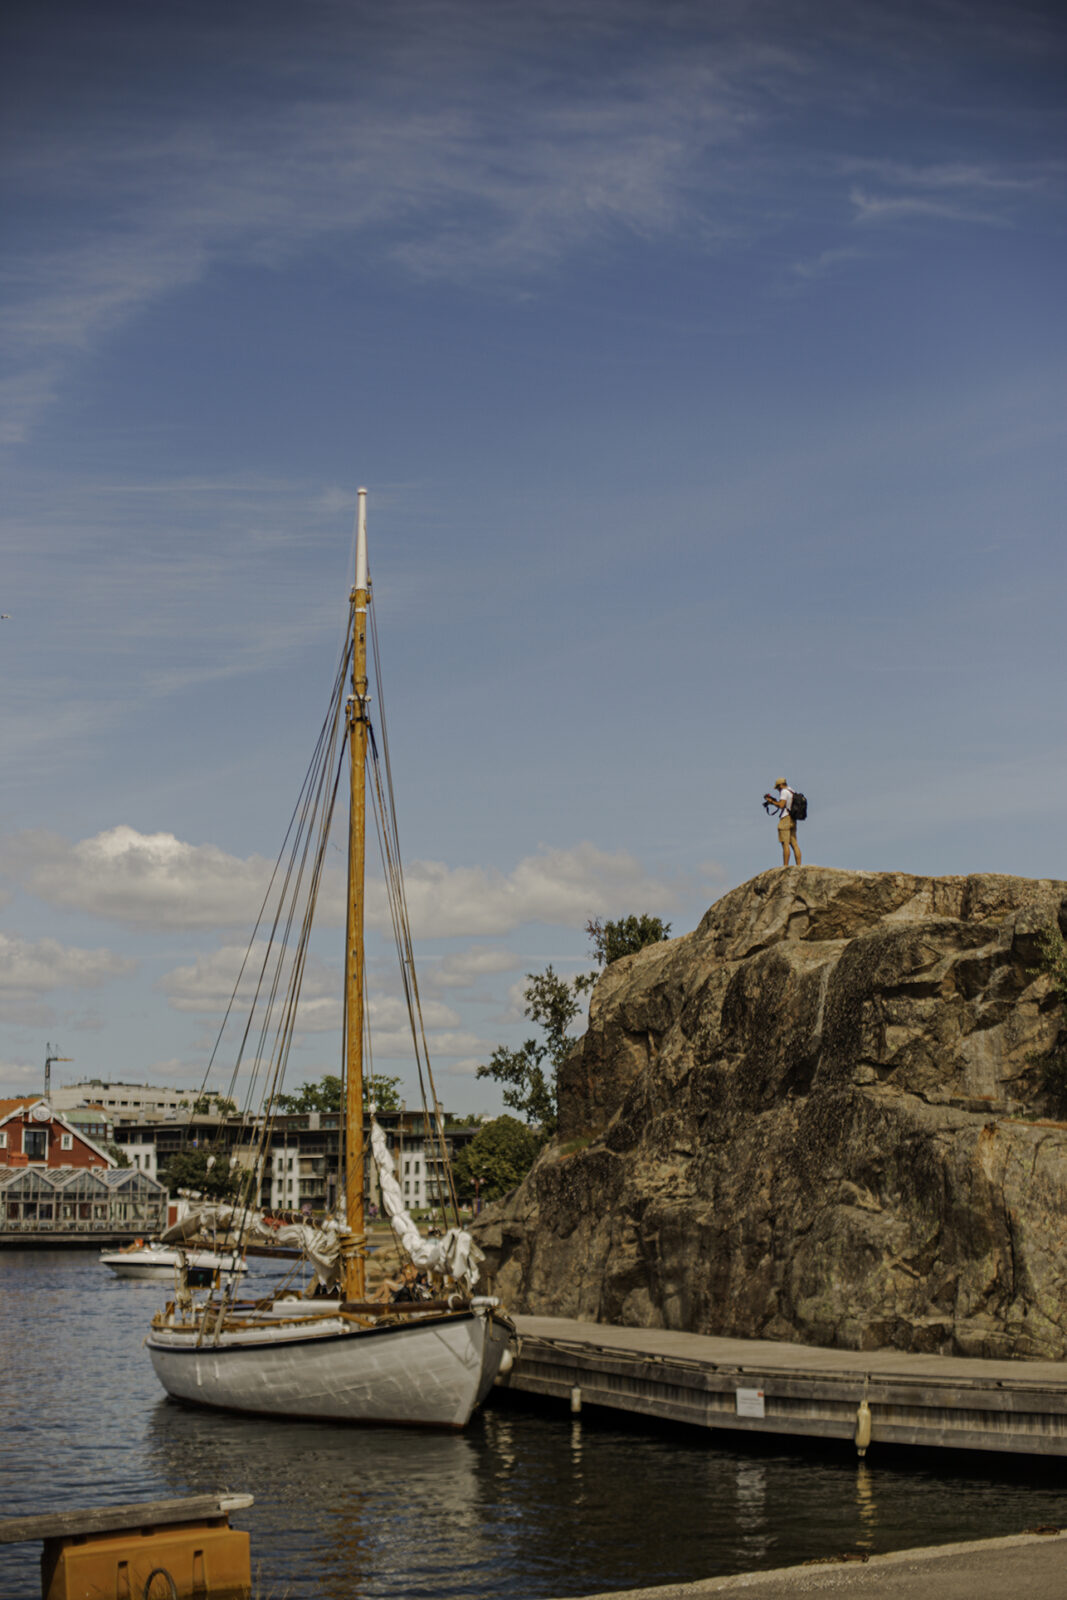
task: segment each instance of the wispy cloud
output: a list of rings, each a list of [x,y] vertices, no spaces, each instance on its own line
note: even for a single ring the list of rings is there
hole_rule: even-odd
[[[138,962],[105,949],[92,950],[62,945],[52,938],[30,941],[14,936],[0,934],[0,1017],[13,1025],[40,1026],[52,1021],[54,1014],[42,997],[68,990],[91,990],[136,972]]]
[[[427,968],[423,986],[440,989],[470,989],[483,979],[516,969],[521,964],[518,957],[503,947],[484,945],[473,945],[464,950],[447,955]]]
[[[1010,227],[1010,219],[996,212],[954,201],[913,194],[875,195],[854,187],[849,197],[859,223],[889,223],[915,219],[973,224],[995,227]]]
[[[145,308],[237,261],[272,273],[332,239],[358,239],[362,259],[411,274],[525,291],[569,257],[621,239],[686,241],[698,250],[731,246],[776,229],[789,207],[797,129],[830,107],[872,115],[919,61],[949,58],[959,16],[863,2],[832,10],[813,33],[775,5],[713,8],[687,2],[659,10],[628,0],[565,8],[549,0],[518,6],[403,0],[381,15],[332,5],[296,25],[288,7],[224,10],[211,22],[133,19],[82,32],[70,17],[63,32],[95,67],[70,84],[60,117],[48,74],[16,95],[20,138],[11,141],[6,170],[13,201],[7,250],[8,307],[0,324],[13,369],[1,437],[20,440],[54,394],[68,363]],[[1041,177],[948,160],[911,165],[888,156],[850,165],[896,193],[855,193],[857,215],[868,222],[925,218],[990,223],[1004,213],[919,202],[930,189],[1010,198],[1040,185]],[[243,72],[206,93],[189,61],[242,61]],[[1011,47],[1012,31],[987,28],[982,49]]]

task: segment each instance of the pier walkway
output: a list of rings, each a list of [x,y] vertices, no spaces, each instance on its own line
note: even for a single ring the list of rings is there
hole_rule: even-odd
[[[767,1341],[722,1338],[657,1329],[639,1329],[522,1315],[514,1318],[522,1343],[512,1371],[497,1381],[511,1390],[559,1398],[576,1411],[586,1406],[600,1406],[703,1427],[741,1432],[854,1441],[861,1452],[880,1443],[1067,1457],[1067,1362],[967,1359],[884,1350],[858,1352]]]

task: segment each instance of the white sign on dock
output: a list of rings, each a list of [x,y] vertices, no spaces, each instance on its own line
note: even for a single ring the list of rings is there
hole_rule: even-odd
[[[760,1389],[740,1388],[736,1390],[736,1415],[757,1418],[763,1418],[765,1414],[764,1391]]]

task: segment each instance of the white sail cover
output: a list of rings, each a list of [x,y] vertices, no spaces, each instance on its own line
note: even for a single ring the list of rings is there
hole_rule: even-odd
[[[484,1254],[465,1230],[451,1227],[441,1238],[425,1238],[405,1208],[400,1186],[383,1130],[375,1119],[372,1123],[372,1148],[384,1207],[401,1248],[417,1266],[450,1277],[470,1291],[479,1280],[478,1262],[484,1259]]]
[[[242,1213],[230,1205],[200,1205],[161,1235],[163,1242],[176,1243],[199,1234],[225,1234],[231,1229],[240,1228],[245,1240],[255,1239],[271,1245],[299,1249],[305,1254],[322,1286],[331,1287],[339,1277],[340,1247],[340,1229],[336,1221],[329,1217],[320,1228],[300,1223],[272,1224],[260,1212]]]

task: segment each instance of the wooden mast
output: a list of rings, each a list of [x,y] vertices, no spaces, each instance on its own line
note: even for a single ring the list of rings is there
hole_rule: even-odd
[[[362,1300],[365,1296],[365,1248],[363,1132],[363,1014],[365,834],[366,804],[365,775],[367,736],[367,614],[369,591],[366,544],[366,489],[358,489],[357,535],[355,584],[351,594],[353,637],[352,693],[347,706],[350,758],[350,803],[345,1004],[346,1068],[346,1143],[345,1186],[348,1241],[344,1287],[346,1300]]]

